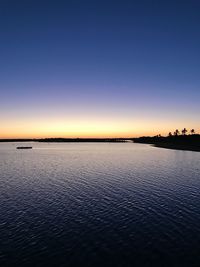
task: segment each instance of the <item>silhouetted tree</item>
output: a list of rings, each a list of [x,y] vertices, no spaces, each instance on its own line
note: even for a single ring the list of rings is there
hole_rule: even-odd
[[[180,132],[179,131],[177,128],[174,133],[175,136],[178,136]]]
[[[190,132],[192,133],[190,134],[195,134],[195,130],[193,129],[192,128]]]
[[[182,131],[182,134],[185,135],[186,135],[187,131],[187,129],[185,127]]]
[[[172,135],[172,133],[170,131],[168,135],[170,138]]]

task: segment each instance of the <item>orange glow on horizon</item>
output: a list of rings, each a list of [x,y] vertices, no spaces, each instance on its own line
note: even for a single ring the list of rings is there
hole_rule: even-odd
[[[106,138],[133,137],[137,137],[147,135],[151,136],[159,134],[163,135],[167,135],[169,131],[173,131],[178,128],[181,129],[186,126],[183,124],[179,124],[168,122],[168,123],[161,121],[155,121],[133,120],[132,124],[129,120],[125,120],[119,119],[118,121],[116,120],[101,119],[84,121],[82,120],[60,120],[40,119],[42,120],[24,121],[11,121],[3,123],[3,127],[1,127],[0,136],[1,139],[6,138],[45,138],[55,137],[72,138]],[[190,128],[195,128],[192,124]],[[197,133],[198,129],[195,129]]]

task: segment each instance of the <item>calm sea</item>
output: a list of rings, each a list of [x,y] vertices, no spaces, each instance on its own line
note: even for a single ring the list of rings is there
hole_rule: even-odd
[[[200,266],[200,153],[196,152],[170,150],[152,147],[148,145],[127,143],[78,143],[56,144],[28,143],[33,146],[33,150],[16,150],[16,146],[24,143],[1,143],[0,148],[0,266],[92,266],[129,266],[133,267],[152,266],[169,267],[176,266]]]

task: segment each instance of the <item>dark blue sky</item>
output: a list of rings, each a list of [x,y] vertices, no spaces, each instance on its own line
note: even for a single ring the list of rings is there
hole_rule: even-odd
[[[1,97],[0,102],[1,110],[0,119],[3,136],[10,135],[10,128],[17,135],[31,135],[31,132],[23,132],[24,127],[35,126],[33,135],[50,134],[68,134],[91,135],[101,128],[105,128],[100,135],[120,135],[127,134],[134,135],[159,131],[164,133],[174,127],[194,127],[199,129],[200,65],[200,2],[196,0],[186,1],[115,1],[36,1],[19,1],[0,0],[0,83]],[[58,130],[49,127],[59,121]],[[42,129],[42,121],[49,123]],[[113,124],[110,130],[107,125]]]

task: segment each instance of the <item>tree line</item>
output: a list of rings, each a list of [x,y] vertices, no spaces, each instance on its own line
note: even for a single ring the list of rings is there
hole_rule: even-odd
[[[189,130],[189,131],[185,128],[180,131],[177,129],[175,130],[173,134],[171,133],[173,132],[169,132],[168,136],[177,136],[181,134],[183,135],[187,135],[188,132],[193,135],[195,134],[195,130],[193,129]]]

